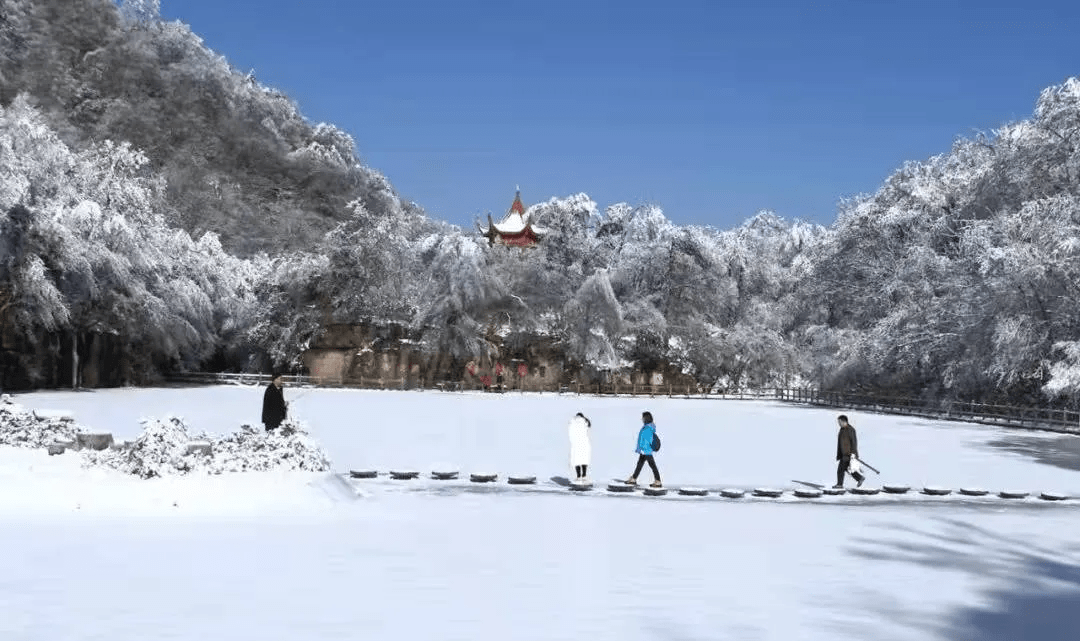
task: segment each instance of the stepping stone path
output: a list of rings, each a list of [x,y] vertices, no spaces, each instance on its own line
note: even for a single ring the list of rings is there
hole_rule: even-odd
[[[776,498],[780,497],[784,491],[770,488],[757,488],[753,490],[753,495],[757,497],[772,498]]]
[[[988,494],[988,491],[980,488],[960,488],[959,493],[966,496],[984,496]]]
[[[834,488],[831,487],[827,488],[823,488],[822,491],[824,495],[831,496],[836,496],[846,494],[847,490],[843,488]]]
[[[589,491],[593,489],[593,485],[590,483],[572,483],[568,486],[570,491],[581,492]]]
[[[1029,496],[1029,492],[1021,491],[1002,491],[998,493],[998,497],[1005,499],[1023,499]]]
[[[488,483],[493,482],[497,480],[498,476],[497,474],[492,474],[487,473],[483,474],[470,474],[470,481],[476,483]]]
[[[1060,501],[1065,500],[1068,498],[1066,495],[1054,492],[1042,492],[1040,495],[1040,499],[1051,501]]]
[[[690,487],[684,487],[678,489],[678,494],[685,496],[706,496],[708,493],[706,489]]]
[[[444,471],[433,471],[431,475],[433,479],[438,480],[453,480],[457,479],[459,475],[459,471],[442,470]]]
[[[378,472],[374,470],[354,470],[350,472],[350,477],[356,479],[370,479],[378,477]]]
[[[415,471],[395,471],[391,470],[390,473],[390,477],[395,480],[411,480],[416,479],[419,475],[419,473]]]
[[[885,493],[892,494],[904,494],[910,491],[910,487],[905,485],[884,485],[882,489]]]
[[[823,495],[821,490],[805,489],[795,489],[793,492],[796,497],[801,498],[819,498]]]
[[[729,498],[734,499],[741,498],[745,495],[745,491],[737,489],[724,489],[720,491],[720,495],[725,498]]]
[[[647,496],[665,496],[668,491],[666,488],[659,488],[645,487],[643,493]]]
[[[536,476],[509,476],[507,482],[511,485],[532,485],[536,483]]]
[[[855,487],[850,490],[850,493],[858,495],[875,495],[879,493],[879,488],[869,487]]]
[[[609,492],[622,493],[629,493],[635,491],[637,486],[625,484],[610,483],[612,484],[608,484],[607,489]]]

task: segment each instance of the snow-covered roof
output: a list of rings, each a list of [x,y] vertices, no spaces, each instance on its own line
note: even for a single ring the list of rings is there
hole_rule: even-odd
[[[487,235],[493,231],[503,235],[518,235],[529,229],[538,237],[546,233],[546,229],[533,225],[520,197],[519,189],[512,204],[502,219],[496,223],[490,223],[488,228],[479,228],[482,234]]]

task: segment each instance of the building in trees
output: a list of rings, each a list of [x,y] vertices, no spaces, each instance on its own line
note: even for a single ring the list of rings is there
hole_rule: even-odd
[[[520,196],[520,189],[517,189],[513,203],[499,223],[494,223],[489,212],[487,218],[488,224],[486,229],[477,224],[477,228],[481,235],[488,239],[489,245],[500,244],[508,246],[527,248],[535,246],[545,234],[545,230],[533,224],[522,203]]]

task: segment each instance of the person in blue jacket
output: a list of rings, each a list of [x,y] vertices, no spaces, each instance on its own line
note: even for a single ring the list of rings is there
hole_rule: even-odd
[[[654,480],[650,487],[661,487],[660,474],[654,456],[653,442],[656,430],[651,413],[645,410],[642,415],[643,425],[638,434],[636,452],[639,456],[633,475],[624,482],[630,485],[636,485],[638,476],[642,470],[645,463],[649,464]]]

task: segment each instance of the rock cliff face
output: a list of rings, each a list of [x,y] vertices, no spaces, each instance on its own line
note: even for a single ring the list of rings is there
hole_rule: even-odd
[[[631,368],[616,372],[596,372],[570,363],[558,347],[545,344],[542,336],[530,341],[518,339],[509,342],[493,339],[493,354],[467,361],[452,358],[447,355],[425,351],[415,336],[404,327],[377,328],[361,325],[331,325],[304,355],[304,364],[316,383],[409,389],[450,383],[470,389],[488,388],[557,391],[565,387],[602,385],[647,386],[677,385],[681,388],[697,385],[694,379],[663,363],[649,370]]]

